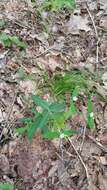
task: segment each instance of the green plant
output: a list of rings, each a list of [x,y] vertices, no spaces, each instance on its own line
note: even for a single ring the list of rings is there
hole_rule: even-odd
[[[42,137],[45,138],[51,139],[54,138],[62,138],[70,136],[78,133],[78,130],[75,130],[68,127],[67,122],[69,119],[73,119],[74,116],[78,114],[80,114],[76,107],[75,102],[78,98],[77,99],[78,94],[78,90],[75,88],[70,99],[70,104],[69,109],[66,109],[66,102],[58,103],[57,102],[51,103],[41,99],[40,97],[36,95],[32,95],[32,99],[34,103],[37,107],[38,105],[40,110],[38,113],[34,108],[31,110],[33,114],[32,117],[28,118],[23,118],[22,117],[21,122],[25,123],[25,127],[17,128],[16,132],[17,132],[20,134],[26,133],[29,139],[32,140],[32,139],[36,132],[38,128],[41,129],[42,133]],[[92,103],[90,98],[88,101],[88,111],[87,122],[89,127],[92,128],[94,127],[94,120],[92,120]]]
[[[13,190],[14,188],[13,184],[9,183],[0,183],[0,190]]]
[[[59,99],[63,99],[67,91],[68,92],[72,93],[76,87],[76,89],[77,89],[79,93],[81,92],[87,94],[88,96],[90,88],[89,83],[89,79],[87,82],[87,77],[89,77],[80,71],[72,71],[68,73],[67,73],[63,76],[60,74],[56,74],[54,78],[53,79],[49,81],[48,79],[43,79],[45,80],[45,84],[47,84],[47,85],[50,89],[54,96],[58,98]]]
[[[42,10],[45,10],[58,11],[64,8],[70,8],[71,9],[75,7],[75,0],[45,0],[42,4],[42,8],[41,6]]]
[[[22,49],[24,49],[28,46],[26,44],[19,39],[19,37],[15,36],[11,36],[5,33],[2,33],[0,36],[0,40],[6,48],[8,48],[12,46],[12,45],[16,45],[18,47]]]

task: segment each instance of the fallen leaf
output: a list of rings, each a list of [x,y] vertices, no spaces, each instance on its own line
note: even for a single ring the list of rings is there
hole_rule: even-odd
[[[10,168],[8,159],[7,158],[4,154],[0,154],[0,169],[3,173],[4,174],[8,174],[9,172],[9,168]]]
[[[103,134],[102,135],[100,138],[101,143],[105,145],[107,145],[107,133]]]
[[[87,16],[83,17],[79,15],[72,15],[70,18],[70,19],[66,25],[68,33],[75,34],[79,34],[80,30],[82,30],[86,32],[90,31],[90,27],[88,26],[88,22],[89,22],[87,17],[85,17]]]
[[[102,17],[100,21],[99,26],[106,30],[107,30],[107,16],[103,16],[105,17]]]
[[[100,190],[106,190],[107,188],[107,177],[106,177],[100,173],[99,173],[98,177],[99,185]]]
[[[104,10],[104,13],[107,14],[107,0],[99,0],[100,8],[102,10]]]
[[[102,75],[102,79],[104,86],[104,88],[107,89],[107,72],[106,72]]]
[[[20,81],[20,87],[21,91],[25,93],[27,95],[30,93],[35,93],[36,87],[36,86],[35,82],[28,80],[24,81]]]

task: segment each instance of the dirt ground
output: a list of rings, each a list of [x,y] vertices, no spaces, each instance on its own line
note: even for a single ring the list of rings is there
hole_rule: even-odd
[[[79,0],[77,2],[77,8],[72,11],[64,10],[57,13],[52,13],[42,12],[42,20],[37,10],[41,2],[38,0],[36,6],[29,1],[25,0],[0,0],[0,34],[4,33],[20,37],[27,45],[26,49],[22,50],[14,45],[9,48],[5,48],[0,41],[0,182],[9,182],[14,184],[14,190],[98,190],[107,190],[107,108],[106,110],[107,98],[107,0],[89,0],[85,1]],[[47,96],[49,93],[46,88],[41,91],[43,84],[43,76],[47,73],[50,78],[53,76],[59,71],[63,73],[75,69],[81,70],[84,68],[89,70],[87,71],[94,73],[97,78],[102,78],[96,84],[96,88],[104,98],[104,102],[96,97],[94,101],[95,123],[95,131],[93,132],[87,130],[86,134],[79,135],[75,135],[69,139],[69,143],[62,140],[43,140],[42,141],[39,130],[31,143],[26,136],[16,138],[14,137],[4,141],[3,130],[9,129],[7,130],[13,129],[19,125],[18,120],[28,114],[30,105],[29,95],[32,93],[42,93],[42,96]],[[23,77],[23,69],[27,75],[33,75],[33,80],[25,79],[27,80],[21,80]],[[85,114],[85,106],[82,107]]]

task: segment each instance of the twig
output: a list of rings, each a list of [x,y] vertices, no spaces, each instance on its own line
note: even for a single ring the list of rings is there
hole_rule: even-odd
[[[96,59],[95,70],[95,72],[98,66],[99,58],[99,40],[98,33],[94,20],[88,7],[88,3],[86,3],[86,8],[92,22],[95,33],[97,41],[96,47],[97,45],[96,50]]]
[[[35,59],[40,57],[46,54],[51,50],[54,48],[49,48],[45,50],[43,50],[45,51],[35,56]]]
[[[86,132],[86,126],[85,124],[83,132],[82,141],[80,145],[79,151],[81,152],[82,151],[85,140]]]
[[[86,3],[86,8],[92,22],[95,32],[96,37],[98,40],[98,34],[96,26],[94,20],[88,7],[88,3]]]
[[[89,190],[91,187],[90,179],[89,175],[88,170],[81,156],[77,150],[76,149],[71,139],[68,137],[68,139],[70,143],[78,157],[85,170],[86,175],[89,186]]]

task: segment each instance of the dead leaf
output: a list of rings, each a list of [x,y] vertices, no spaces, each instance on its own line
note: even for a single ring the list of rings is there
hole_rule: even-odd
[[[51,70],[49,71],[54,72],[56,68],[64,69],[63,68],[63,64],[64,60],[61,60],[61,56],[58,52],[58,54],[54,53],[53,54],[49,55],[51,54],[47,54],[45,57],[41,57],[37,59],[37,63],[40,69],[45,70],[49,70],[47,71]]]
[[[105,72],[102,76],[102,78],[104,86],[103,86],[106,90],[107,88],[107,72]]]
[[[79,34],[79,31],[82,30],[86,32],[90,31],[90,27],[88,26],[88,22],[89,22],[87,17],[85,17],[87,16],[83,17],[79,15],[72,15],[70,18],[70,19],[66,25],[68,33],[75,34]]]
[[[0,53],[0,69],[1,69],[5,68],[6,64],[6,58],[5,53]]]
[[[107,0],[99,0],[100,8],[102,10],[104,10],[104,13],[107,14]]]
[[[4,172],[2,173],[4,174],[8,174],[9,172],[9,167],[10,169],[9,164],[9,162],[7,158],[4,154],[0,154],[0,171]]]
[[[107,16],[103,16],[105,17],[102,17],[100,21],[99,26],[106,30],[107,30]]]
[[[54,163],[50,170],[49,169],[48,177],[52,177],[57,170],[58,168],[58,161],[54,162]]]
[[[34,81],[27,80],[25,81],[20,81],[20,87],[21,91],[25,93],[27,95],[30,93],[35,93],[36,87],[36,85]]]
[[[106,133],[104,134],[100,137],[100,139],[101,143],[105,145],[107,145],[107,133]]]
[[[98,177],[99,185],[100,190],[106,190],[107,188],[107,177],[106,177],[100,173],[99,173]]]
[[[102,165],[107,165],[107,161],[105,156],[100,156],[99,160]]]

